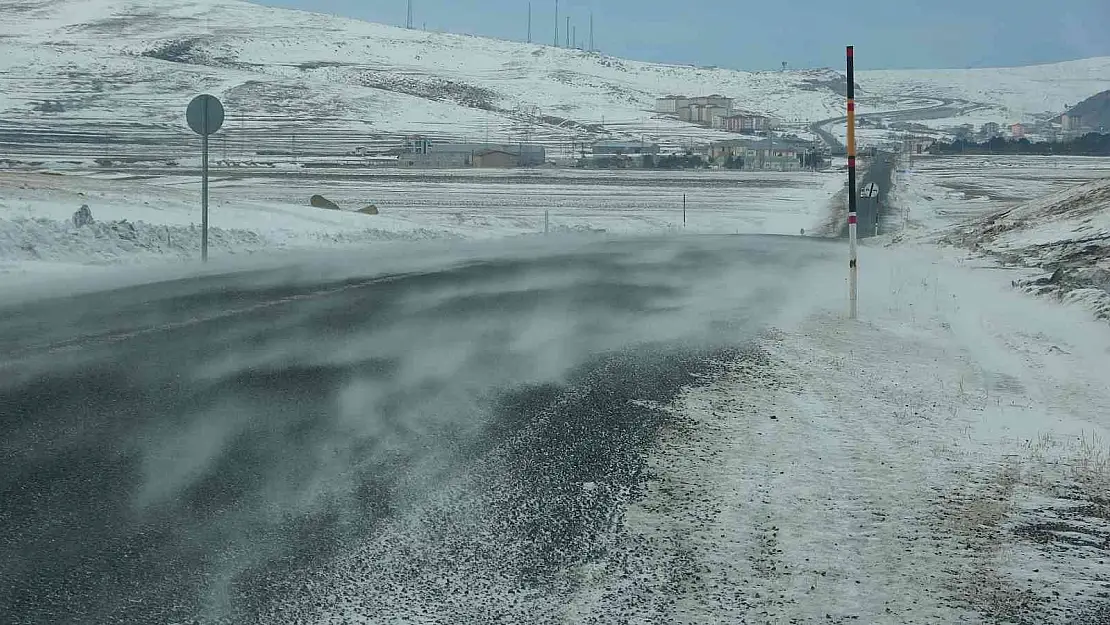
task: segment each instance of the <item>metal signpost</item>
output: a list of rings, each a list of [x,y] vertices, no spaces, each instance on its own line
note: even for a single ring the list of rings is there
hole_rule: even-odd
[[[850,256],[849,271],[849,290],[850,308],[849,315],[850,319],[857,319],[857,284],[858,280],[857,253],[857,202],[856,195],[853,191],[856,187],[855,111],[854,88],[854,46],[847,46],[846,52],[847,62],[847,143],[849,190],[849,212],[848,216]]]
[[[186,111],[186,119],[189,126],[193,131],[202,137],[202,239],[201,243],[202,255],[202,261],[206,262],[208,258],[208,137],[218,131],[222,126],[225,115],[224,109],[220,101],[216,97],[206,94],[195,97],[189,104]]]

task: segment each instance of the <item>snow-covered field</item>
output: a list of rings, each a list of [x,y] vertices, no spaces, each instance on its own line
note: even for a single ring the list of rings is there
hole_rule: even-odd
[[[920,159],[912,171],[900,173],[899,192],[905,206],[911,207],[902,219],[914,227],[935,229],[958,222],[959,228],[941,231],[940,241],[974,249],[1010,266],[1029,268],[1033,275],[1016,278],[1014,283],[1032,293],[1051,295],[1068,302],[1081,303],[1102,317],[1110,318],[1110,188],[1110,159],[1089,158],[973,157]],[[993,176],[981,176],[983,170],[990,171]]]
[[[821,226],[834,196],[844,187],[843,175],[835,172],[641,172],[539,171],[535,172],[356,170],[314,176],[264,171],[214,171],[210,191],[211,252],[214,257],[279,250],[436,238],[481,239],[543,234],[546,225],[550,232],[602,232],[613,234],[676,232],[697,233],[798,234]],[[175,175],[113,176],[0,172],[0,267],[12,274],[51,269],[58,263],[135,263],[159,258],[194,259],[199,255],[200,192],[197,178]],[[338,203],[345,210],[335,211],[309,207],[309,197],[318,193]],[[88,205],[97,224],[77,226],[70,219],[80,206]],[[381,214],[366,215],[355,212],[372,203]]]
[[[937,230],[1008,208],[1020,203],[1063,191],[1082,184],[1110,176],[1110,158],[997,156],[965,156],[937,157],[925,155],[906,160],[897,173],[897,182],[894,191],[898,196],[898,204],[906,209],[911,226],[918,229]]]

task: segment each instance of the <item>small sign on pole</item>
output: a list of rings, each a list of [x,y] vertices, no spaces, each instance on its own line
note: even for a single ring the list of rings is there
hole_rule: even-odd
[[[869,199],[877,196],[879,191],[878,186],[875,182],[871,182],[863,187],[860,192],[860,197]]]
[[[207,94],[203,94],[194,98],[189,104],[186,111],[186,120],[190,128],[196,133],[202,137],[202,239],[201,243],[202,255],[202,261],[206,262],[208,257],[208,137],[218,131],[222,126],[225,114],[222,104],[216,97]]]

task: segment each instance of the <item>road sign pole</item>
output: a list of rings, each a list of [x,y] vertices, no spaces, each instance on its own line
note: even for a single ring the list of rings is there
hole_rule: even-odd
[[[848,219],[849,231],[849,297],[850,305],[849,318],[855,320],[857,316],[858,258],[857,253],[857,217],[855,114],[854,83],[854,46],[847,46],[846,50],[847,70],[847,149],[848,155],[849,209]]]
[[[225,113],[222,105],[217,98],[207,94],[203,94],[193,99],[189,104],[186,111],[186,120],[190,128],[202,137],[201,171],[202,175],[201,201],[202,209],[201,255],[203,263],[208,261],[208,243],[209,199],[208,195],[209,136],[218,131],[223,124]]]
[[[201,244],[202,250],[202,262],[207,262],[208,258],[208,219],[209,215],[208,200],[208,136],[203,134],[202,139],[202,240]]]

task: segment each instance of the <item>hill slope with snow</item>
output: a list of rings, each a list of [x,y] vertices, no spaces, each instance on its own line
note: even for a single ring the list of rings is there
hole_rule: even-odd
[[[181,114],[189,98],[203,90],[221,95],[229,111],[222,150],[345,152],[356,146],[396,145],[398,136],[417,133],[476,140],[541,141],[558,150],[601,136],[647,137],[680,146],[726,135],[653,114],[654,98],[672,93],[729,95],[744,109],[766,113],[796,125],[841,115],[843,75],[830,69],[756,73],[629,61],[590,52],[461,35],[416,31],[313,13],[264,7],[236,0],[0,0],[0,143],[11,145],[39,144],[48,153],[60,143],[114,155],[111,145],[156,146],[190,139]],[[1103,89],[1110,76],[1110,57],[1046,66],[1000,70],[892,71],[859,73],[862,111],[901,110],[945,101],[1004,121],[1042,111],[1055,111]]]

